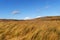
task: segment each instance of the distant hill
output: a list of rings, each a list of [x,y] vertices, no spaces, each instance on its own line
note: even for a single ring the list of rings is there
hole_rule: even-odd
[[[42,17],[29,20],[22,20],[8,19],[0,19],[0,40],[60,40],[60,16],[48,16],[46,17]]]

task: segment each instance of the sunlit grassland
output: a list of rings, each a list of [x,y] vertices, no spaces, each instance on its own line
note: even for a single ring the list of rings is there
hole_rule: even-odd
[[[38,19],[34,20],[24,21],[9,21],[11,20],[7,21],[0,21],[0,40],[60,40],[60,20],[53,20],[49,21],[51,20],[47,21],[46,20],[44,21],[45,20],[42,21]]]

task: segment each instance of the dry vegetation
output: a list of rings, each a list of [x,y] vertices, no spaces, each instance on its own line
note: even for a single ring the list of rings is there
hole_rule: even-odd
[[[18,21],[20,20],[0,20],[0,40],[60,40],[60,17],[58,16],[59,17],[55,16],[57,17],[44,17],[31,20],[26,20],[25,21],[23,20]]]

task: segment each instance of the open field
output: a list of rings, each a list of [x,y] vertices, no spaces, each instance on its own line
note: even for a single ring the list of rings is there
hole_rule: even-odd
[[[60,40],[60,16],[53,16],[55,17],[51,16],[53,17],[43,17],[30,20],[11,20],[1,19],[0,22],[0,40]]]

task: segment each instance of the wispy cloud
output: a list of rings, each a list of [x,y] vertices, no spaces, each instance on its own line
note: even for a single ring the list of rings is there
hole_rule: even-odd
[[[24,20],[29,20],[33,18],[27,17],[25,17]]]
[[[19,14],[21,12],[17,10],[14,11],[12,11],[12,14]]]
[[[25,17],[24,20],[26,20],[35,19],[30,17]],[[36,16],[38,17],[34,17],[37,18],[42,17],[40,16]]]
[[[40,16],[35,17],[38,18],[42,16]]]

